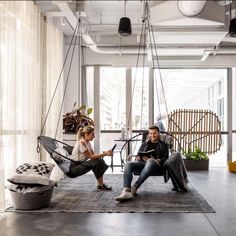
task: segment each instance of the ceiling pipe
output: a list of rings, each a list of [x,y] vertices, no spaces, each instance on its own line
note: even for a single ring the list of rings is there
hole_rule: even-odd
[[[179,0],[177,3],[178,8],[181,14],[182,14],[187,17],[194,17],[201,13],[205,5],[206,1],[207,0],[193,1]]]
[[[88,34],[82,34],[83,39],[89,48],[93,51],[99,53],[107,54],[120,55],[124,53],[125,54],[138,54],[138,47],[137,49],[131,48],[120,48],[118,49],[116,48],[112,50],[111,49],[107,49],[104,47],[97,47],[96,43],[93,40]],[[77,22],[78,20],[76,16],[70,8],[67,2],[57,1],[53,1],[52,3],[57,5],[59,7],[63,14],[67,19],[70,23],[73,28],[76,28]],[[220,54],[236,54],[236,49],[227,49],[221,48],[217,50],[212,50],[212,52],[206,51],[209,56],[211,53],[215,55]],[[198,10],[198,12],[202,10],[204,6],[203,4],[199,5],[197,3],[197,6],[194,4]],[[147,53],[147,50],[141,49],[141,53]],[[178,2],[183,2],[182,4],[186,3],[190,1],[180,1]],[[191,1],[192,2],[206,2],[204,1]],[[189,12],[192,12],[192,8],[190,8]]]
[[[67,2],[61,1],[52,1],[53,4],[57,5],[63,14],[64,14],[68,21],[75,30],[77,23],[78,20],[76,16],[69,6]],[[123,52],[121,50],[102,50],[98,48],[96,44],[91,37],[87,34],[86,35],[83,29],[82,30],[82,37],[85,42],[89,48],[95,52],[99,53],[108,54],[114,54],[121,55]],[[129,50],[124,52],[125,53],[132,54],[136,54],[138,53],[138,49],[134,49],[136,50]]]

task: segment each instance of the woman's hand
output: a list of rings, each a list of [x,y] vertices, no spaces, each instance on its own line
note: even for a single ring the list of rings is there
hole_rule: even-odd
[[[104,152],[106,156],[112,156],[113,153],[112,150],[109,150]]]
[[[140,161],[141,160],[140,156],[136,156],[135,159],[136,161]]]

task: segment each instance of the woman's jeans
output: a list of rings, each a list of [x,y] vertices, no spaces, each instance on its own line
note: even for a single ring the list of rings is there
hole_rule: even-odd
[[[131,184],[133,177],[133,173],[139,174],[139,178],[138,179],[135,183],[135,187],[138,188],[141,186],[141,185],[149,176],[154,175],[161,175],[162,173],[162,167],[157,163],[155,159],[148,159],[146,162],[142,161],[136,161],[128,162],[125,166],[124,174],[123,177],[124,187],[131,188]]]

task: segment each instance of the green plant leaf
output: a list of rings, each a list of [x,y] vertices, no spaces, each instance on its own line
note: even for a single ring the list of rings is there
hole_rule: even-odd
[[[79,109],[80,112],[84,112],[86,108],[86,105],[81,105],[81,107]]]
[[[93,109],[91,107],[87,109],[87,115],[90,115],[93,111]]]
[[[209,159],[205,152],[201,151],[201,149],[199,147],[195,146],[193,151],[192,152],[190,148],[189,147],[188,151],[183,151],[183,155],[187,158],[185,159],[198,160],[207,160]]]

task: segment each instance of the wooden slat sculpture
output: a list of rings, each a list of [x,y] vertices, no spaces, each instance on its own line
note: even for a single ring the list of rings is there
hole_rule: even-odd
[[[209,110],[198,110],[182,109],[178,109],[180,110],[175,110],[168,115],[168,132],[173,135],[174,139],[174,149],[181,151],[188,151],[188,149],[194,150],[195,145],[200,148],[200,149],[208,154],[214,154],[220,149],[222,141],[221,136],[221,124],[217,115]]]

